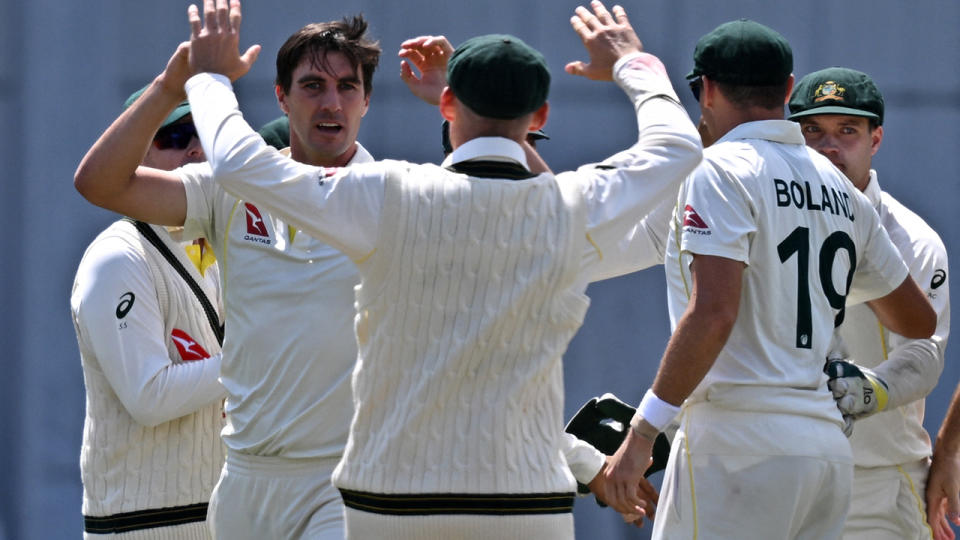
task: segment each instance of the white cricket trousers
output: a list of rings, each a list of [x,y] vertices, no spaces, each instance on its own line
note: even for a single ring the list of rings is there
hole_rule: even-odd
[[[301,539],[308,540],[342,540],[344,536],[343,519],[343,503],[338,490],[331,485],[331,475],[340,458],[302,459],[246,455],[228,451],[221,475],[211,497],[207,518],[214,539],[229,540]]]
[[[361,511],[347,507],[346,512],[347,540],[370,540],[374,539],[409,540],[574,540],[573,513],[534,515],[504,516],[462,515],[394,516]]]
[[[929,470],[929,460],[925,459],[897,466],[881,467],[855,467],[852,502],[843,533],[844,540],[932,540],[933,534],[926,520],[925,486]]]
[[[685,406],[665,473],[652,536],[656,540],[827,540],[840,538],[850,501],[853,467],[849,443],[836,422],[810,416],[772,412],[752,412],[719,408],[707,401]]]

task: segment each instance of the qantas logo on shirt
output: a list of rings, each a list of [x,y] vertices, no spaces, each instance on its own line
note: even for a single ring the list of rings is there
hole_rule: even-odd
[[[322,168],[320,171],[320,176],[318,179],[318,185],[322,186],[326,183],[326,179],[331,177],[335,175],[340,170],[336,166],[331,168]]]
[[[692,206],[686,205],[684,209],[684,220],[682,226],[686,231],[708,235],[712,233],[705,222],[697,213]]]
[[[190,335],[183,331],[175,328],[171,333],[173,341],[183,361],[194,361],[201,360],[211,357]]]
[[[252,204],[244,202],[246,218],[246,233],[243,239],[269,245],[271,242],[265,223],[258,208]]]

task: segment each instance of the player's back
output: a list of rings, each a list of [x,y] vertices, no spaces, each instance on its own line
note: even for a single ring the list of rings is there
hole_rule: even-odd
[[[686,304],[685,294],[676,294],[680,282],[688,295],[690,253],[721,256],[745,263],[738,318],[723,351],[694,394],[703,394],[712,384],[755,385],[815,389],[823,384],[822,366],[835,324],[842,317],[847,294],[856,276],[866,296],[877,297],[890,291],[877,276],[889,275],[889,251],[876,246],[888,241],[869,202],[822,156],[792,138],[784,121],[767,121],[741,125],[704,153],[704,161],[680,191],[685,208],[679,210],[674,226],[683,230],[679,243],[674,229],[668,242],[667,273],[671,288],[671,315],[674,325]]]

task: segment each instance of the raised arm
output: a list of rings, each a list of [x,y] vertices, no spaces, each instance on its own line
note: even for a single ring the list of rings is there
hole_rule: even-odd
[[[77,168],[74,180],[75,187],[87,200],[96,205],[140,220],[161,225],[182,225],[186,215],[186,195],[178,175],[173,172],[140,166],[155,134],[165,118],[185,99],[183,85],[189,75],[187,61],[190,43],[181,43],[169,61],[164,71],[155,78],[140,97],[113,122],[88,151]]]
[[[581,184],[588,193],[588,233],[596,250],[592,281],[640,269],[660,260],[658,256],[638,259],[632,251],[636,239],[645,244],[667,236],[668,220],[648,221],[643,231],[636,230],[636,224],[653,212],[666,215],[673,206],[680,184],[702,159],[702,148],[697,130],[680,104],[662,63],[655,56],[645,53],[622,8],[616,5],[611,16],[599,2],[593,2],[594,15],[580,6],[570,23],[581,38],[590,57],[589,62],[572,62],[566,66],[567,72],[597,80],[615,80],[627,94],[634,105],[638,128],[638,139],[634,145],[597,165],[582,167],[574,173],[564,173],[558,177],[567,182],[567,174],[575,175],[569,180]]]

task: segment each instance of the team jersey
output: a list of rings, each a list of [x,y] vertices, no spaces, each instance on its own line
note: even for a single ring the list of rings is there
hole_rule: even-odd
[[[825,388],[824,361],[835,325],[843,319],[847,296],[867,300],[888,294],[906,278],[907,270],[869,203],[827,159],[806,146],[797,123],[770,119],[738,125],[704,152],[704,160],[682,186],[667,243],[666,268],[671,323],[675,327],[686,307],[691,285],[689,267],[693,254],[717,256],[745,263],[738,318],[716,362],[692,394],[691,400],[707,399],[712,386],[757,385],[803,389]],[[792,412],[840,419],[835,406],[826,391],[805,411]]]
[[[549,493],[573,491],[574,483],[562,456],[562,353],[590,303],[584,293],[588,282],[626,268],[625,239],[641,217],[657,209],[664,198],[674,198],[678,184],[699,160],[700,148],[694,128],[680,105],[659,62],[646,54],[622,58],[614,68],[615,78],[635,104],[639,126],[638,140],[618,167],[591,167],[557,175],[529,173],[521,146],[504,138],[477,138],[459,146],[442,166],[386,161],[340,169],[325,169],[293,163],[269,148],[244,123],[225,78],[202,73],[187,82],[188,94],[204,101],[195,105],[195,120],[202,138],[222,150],[210,159],[223,185],[272,209],[343,251],[359,264],[363,283],[358,291],[356,333],[362,351],[354,377],[355,418],[345,456],[333,478],[339,488],[387,493]],[[279,173],[255,176],[248,172],[268,169]]]
[[[352,329],[354,288],[360,282],[355,264],[339,251],[288,224],[259,206],[226,193],[214,179],[206,162],[178,169],[187,193],[186,235],[207,237],[215,251],[223,272],[226,324],[221,380],[227,391],[227,424],[222,433],[226,446],[233,451],[255,455],[294,458],[318,458],[340,456],[346,442],[351,414],[350,375],[357,355]],[[370,155],[359,143],[351,164],[373,161]]]
[[[218,379],[221,358],[218,340],[197,297],[173,267],[128,221],[118,221],[101,233],[86,250],[78,268],[71,298],[71,308],[81,355],[86,393],[86,414],[80,458],[85,535],[117,535],[130,538],[207,538],[206,507],[223,463],[224,450],[219,434],[223,426],[222,402],[225,392]],[[150,227],[196,282],[219,315],[222,310],[218,269],[216,263],[201,270],[190,261],[183,247],[161,227]]]
[[[935,386],[943,366],[943,356],[949,332],[950,316],[947,256],[945,246],[935,231],[921,218],[880,188],[875,171],[871,171],[870,180],[864,192],[878,211],[881,223],[902,256],[912,276],[925,293],[938,316],[935,336],[924,341],[905,338],[883,327],[868,306],[861,304],[848,307],[846,320],[839,330],[850,358],[858,364],[872,369],[888,360],[907,362],[912,366],[909,370],[893,370],[882,374],[891,385],[907,386],[904,393],[909,396],[902,405],[856,421],[850,440],[856,465],[863,467],[891,466],[917,461],[930,456],[932,452],[930,437],[923,427],[924,398]],[[935,347],[924,346],[926,342],[937,342]]]

